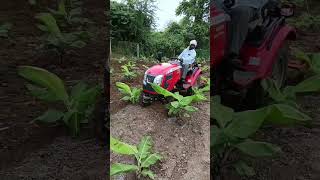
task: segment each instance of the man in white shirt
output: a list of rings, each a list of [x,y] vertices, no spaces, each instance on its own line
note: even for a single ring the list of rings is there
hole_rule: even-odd
[[[182,81],[184,82],[185,79],[188,71],[191,66],[195,61],[196,56],[196,52],[195,49],[197,45],[197,41],[195,40],[191,40],[190,43],[189,47],[184,50],[178,57],[178,58],[183,60],[183,68]]]

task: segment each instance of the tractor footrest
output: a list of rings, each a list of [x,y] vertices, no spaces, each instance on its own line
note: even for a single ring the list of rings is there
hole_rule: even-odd
[[[257,74],[256,72],[244,71],[235,70],[233,74],[233,79],[235,82],[244,83],[242,82],[247,82],[255,78]]]

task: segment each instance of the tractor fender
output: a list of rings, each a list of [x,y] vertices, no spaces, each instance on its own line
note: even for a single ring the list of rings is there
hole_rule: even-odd
[[[270,49],[270,59],[268,62],[271,63],[266,66],[267,68],[263,69],[266,70],[259,75],[263,77],[270,74],[272,69],[272,66],[275,62],[277,60],[278,54],[279,49],[282,47],[287,40],[296,40],[297,36],[296,34],[296,30],[293,27],[286,25],[280,29],[274,38]]]
[[[196,82],[199,77],[202,73],[201,69],[198,69],[198,70],[194,75],[191,81],[190,85],[193,86]]]

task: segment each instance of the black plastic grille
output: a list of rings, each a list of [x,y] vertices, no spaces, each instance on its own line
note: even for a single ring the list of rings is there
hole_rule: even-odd
[[[150,91],[155,92],[151,85],[148,83],[153,83],[153,82],[155,78],[155,76],[149,75],[146,76],[146,82],[147,80],[146,85],[143,85],[143,89]]]

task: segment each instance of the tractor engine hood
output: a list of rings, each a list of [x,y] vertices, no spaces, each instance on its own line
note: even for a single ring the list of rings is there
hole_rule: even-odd
[[[163,63],[155,65],[147,70],[146,74],[148,74],[154,76],[160,75],[164,75],[166,74],[174,71],[181,68],[181,66],[177,64]]]

